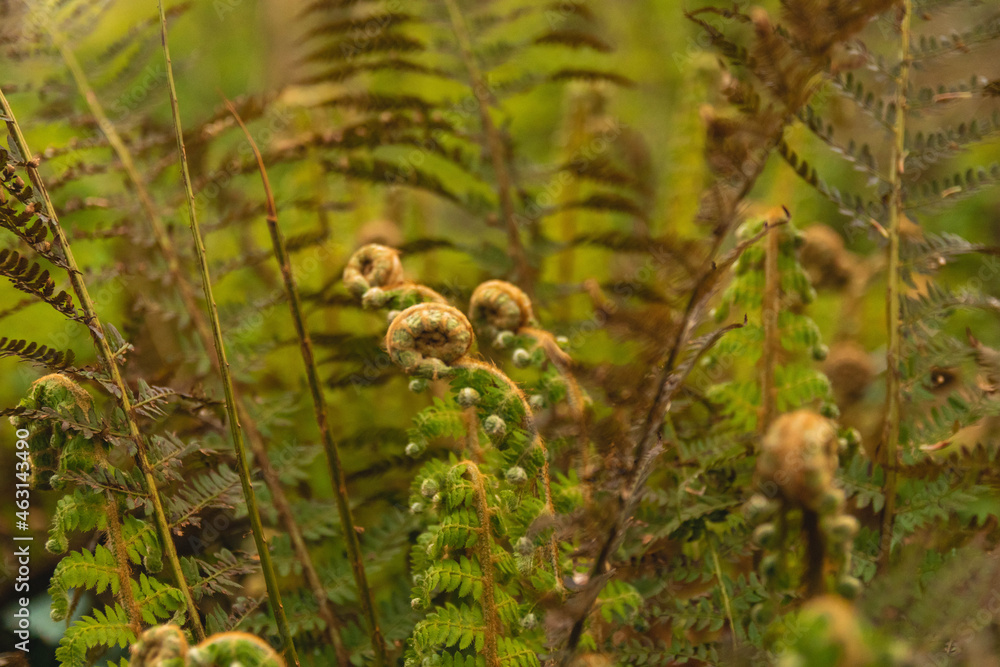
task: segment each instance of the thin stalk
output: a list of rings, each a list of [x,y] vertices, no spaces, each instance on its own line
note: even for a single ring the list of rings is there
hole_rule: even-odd
[[[88,328],[101,364],[105,367],[118,391],[117,399],[125,417],[130,437],[136,447],[135,460],[144,478],[153,507],[153,512],[166,555],[177,584],[184,597],[189,618],[196,636],[200,640],[205,637],[204,629],[183,573],[149,460],[145,439],[142,435],[135,415],[129,390],[121,374],[114,351],[110,347],[107,336],[64,231],[59,223],[58,216],[38,171],[38,163],[29,148],[6,98],[0,89],[0,107],[13,142],[20,153],[37,196],[45,211],[48,227],[53,237],[53,245],[62,256],[59,262],[67,271],[71,285],[83,311],[83,319]]]
[[[62,34],[53,27],[49,26],[50,37],[62,56],[91,112],[122,164],[153,232],[155,242],[166,263],[173,282],[177,286],[182,302],[206,353],[211,353],[213,342],[211,330],[197,302],[194,289],[181,267],[179,254],[158,213],[145,183],[141,177],[131,153],[101,104],[78,60]],[[307,579],[311,585],[320,582],[318,574],[277,473],[270,461],[263,438],[241,396],[240,386],[235,386],[239,416],[252,452],[263,474],[264,480],[270,491],[281,523],[287,527],[293,549]],[[319,612],[326,624],[329,642],[336,648],[340,664],[347,665],[349,661],[340,634],[341,625],[326,595],[318,596],[323,587],[312,586],[319,602]],[[215,370],[219,370],[217,356],[211,355],[210,359]]]
[[[107,533],[109,543],[114,554],[118,579],[120,584],[117,596],[128,616],[130,625],[137,638],[142,632],[142,616],[139,610],[132,588],[131,566],[122,534],[122,528],[117,499],[111,490],[106,490],[105,495],[105,505],[107,516]],[[68,615],[66,619],[71,619],[72,615]]]
[[[728,620],[730,624],[732,648],[735,653],[737,649],[736,624],[735,624],[729,595],[723,579],[721,567],[716,548],[713,544],[710,548],[715,572]]]
[[[884,493],[885,503],[883,510],[878,565],[879,572],[884,572],[888,567],[894,529],[897,482],[897,450],[899,442],[902,394],[900,373],[901,349],[900,323],[901,297],[900,227],[905,216],[903,202],[903,177],[905,165],[905,138],[908,82],[911,62],[910,53],[910,28],[912,11],[911,0],[903,0],[900,27],[900,66],[895,88],[896,117],[894,127],[894,143],[890,163],[889,181],[888,242],[886,310],[888,334],[886,357],[886,414],[883,432],[883,456],[880,461],[885,471]]]
[[[488,505],[485,486],[482,473],[474,463],[467,461],[465,465],[471,476],[474,490],[474,501],[479,524],[480,536],[476,543],[476,549],[482,572],[483,590],[481,605],[483,611],[484,631],[483,649],[481,654],[484,658],[486,667],[500,667],[497,639],[502,630],[494,596],[494,580],[492,546],[493,542],[490,527],[490,519],[491,511]]]
[[[206,353],[210,353],[213,347],[212,332],[198,304],[193,287],[181,269],[180,256],[158,213],[144,181],[140,176],[131,153],[101,104],[75,54],[59,31],[49,25],[49,33],[101,130],[120,160],[152,229],[155,242],[167,263],[167,268]],[[327,596],[318,594],[323,589],[300,528],[276,471],[271,463],[263,438],[243,400],[238,387],[234,387],[239,417],[255,460],[260,467],[282,525],[286,526],[297,559],[319,602],[319,612],[327,627],[327,638],[336,649],[340,664],[347,665],[350,659],[345,650],[340,634],[341,625]],[[219,371],[218,357],[211,356],[212,367]],[[141,403],[132,406],[138,409]]]
[[[820,517],[817,512],[807,509],[803,509],[802,527],[806,535],[806,570],[804,574],[804,579],[806,586],[806,596],[810,598],[822,595],[825,591],[824,569],[826,552],[826,541],[820,525]]]
[[[778,326],[778,320],[780,309],[780,276],[778,264],[779,250],[779,230],[773,227],[768,230],[765,251],[765,285],[762,306],[762,313],[764,341],[761,362],[761,374],[762,402],[757,431],[764,433],[775,418],[777,411],[777,395],[775,383],[775,368],[778,362],[778,355],[780,351],[780,334]]]
[[[506,159],[506,150],[503,139],[490,114],[491,103],[489,89],[477,62],[468,28],[456,0],[444,0],[449,16],[451,27],[458,43],[473,93],[476,99],[481,122],[497,183],[497,191],[503,222],[507,232],[510,253],[514,261],[516,277],[514,281],[531,296],[532,292],[533,273],[525,253],[517,223],[512,192],[513,183]]]
[[[321,434],[348,554],[364,615],[368,624],[377,667],[387,664],[387,649],[377,618],[373,597],[366,576],[355,522],[352,515],[345,477],[337,445],[332,436],[325,399],[315,360],[311,338],[307,329],[296,282],[292,271],[284,237],[279,225],[275,202],[261,153],[234,105],[227,100],[227,106],[246,136],[257,161],[265,192],[268,228],[270,233],[275,254],[281,270],[293,320],[298,338],[317,421]],[[325,600],[326,594],[321,585],[320,590]]]
[[[168,270],[177,286],[182,300],[195,328],[203,342],[211,341],[210,329],[198,305],[193,288],[182,271],[178,253],[156,209],[154,202],[129,150],[115,126],[106,113],[76,57],[63,36],[55,27],[47,26],[53,43],[59,51],[88,107],[121,163],[124,170],[132,184],[141,207],[150,223],[156,244],[167,263]]]
[[[194,196],[185,149],[175,83],[169,50],[166,19],[162,0],[158,0],[162,43],[164,53],[171,108],[183,181],[188,203],[190,228],[194,242],[202,280],[205,299],[209,311],[218,363],[224,387],[229,424],[237,458],[239,474],[253,534],[276,624],[283,643],[285,658],[289,664],[297,667],[299,663],[290,628],[284,611],[268,545],[265,537],[253,486],[236,405],[233,384],[222,336],[218,312],[214,298],[207,257],[196,213]]]
[[[119,590],[116,596],[126,611],[135,636],[138,637],[142,631],[142,617],[132,589],[132,570],[122,532],[121,516],[119,510],[117,498],[114,491],[110,489],[104,489],[108,541],[114,554],[118,579],[120,584]],[[99,447],[96,454],[102,468],[107,464],[106,452]],[[73,619],[73,608],[67,615],[67,624]],[[75,598],[73,606],[75,608],[79,598]],[[83,588],[76,591],[81,592]]]

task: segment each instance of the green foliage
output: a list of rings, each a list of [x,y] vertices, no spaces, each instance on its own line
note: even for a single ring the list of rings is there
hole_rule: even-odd
[[[995,215],[999,127],[996,6],[967,0],[767,0],[759,7],[711,2],[356,1],[166,3],[181,127],[172,126],[156,3],[70,1],[0,4],[4,145],[0,150],[0,361],[15,438],[4,462],[16,475],[16,536],[49,528],[46,550],[31,565],[50,569],[51,618],[67,625],[55,653],[62,666],[291,667],[293,642],[301,665],[444,667],[659,665],[977,665],[996,655],[994,603],[1000,367]],[[206,251],[198,256],[182,233],[187,193],[175,172],[181,132]],[[245,462],[261,507],[261,530],[240,485]],[[239,422],[249,453],[232,456],[229,426]],[[290,631],[285,660],[271,649]],[[231,363],[216,362],[216,332]],[[220,391],[220,370],[230,373],[233,391]],[[274,571],[261,565],[265,536]],[[218,89],[236,102],[221,109]]]
[[[66,632],[56,653],[56,658],[64,665],[71,667],[83,667],[88,664],[87,654],[89,649],[99,646],[118,646],[124,648],[135,642],[136,638],[125,610],[117,605],[113,607],[105,607],[104,611],[94,609],[91,616],[84,616],[73,624]]]
[[[87,414],[91,407],[91,398],[85,391],[68,378],[59,374],[52,374],[39,379],[34,383],[28,396],[19,403],[18,411],[11,421],[15,428],[24,429],[29,426],[28,449],[31,465],[31,487],[44,490],[63,487],[65,473],[72,471],[85,471],[96,466],[98,459],[93,438],[94,432],[85,426],[78,431],[56,424],[56,420],[72,419],[83,426],[89,422]],[[27,416],[27,410],[31,413],[40,423],[35,423],[32,418]]]

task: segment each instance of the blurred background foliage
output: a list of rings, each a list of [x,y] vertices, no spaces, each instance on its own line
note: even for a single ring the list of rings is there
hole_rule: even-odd
[[[338,610],[356,606],[348,564],[336,544],[338,531],[305,384],[276,266],[271,259],[258,176],[242,137],[222,105],[223,96],[236,101],[264,155],[316,343],[342,452],[367,567],[391,642],[403,642],[416,617],[408,608],[407,556],[418,527],[406,500],[419,463],[403,454],[413,417],[431,398],[412,394],[379,346],[385,316],[354,307],[340,284],[341,270],[356,248],[370,241],[401,247],[407,275],[437,289],[461,306],[480,281],[517,273],[484,158],[469,154],[479,110],[463,82],[390,70],[337,82],[317,59],[319,14],[308,12],[309,0],[200,0],[168,4],[173,58],[187,145],[230,362],[283,480],[305,515],[327,581],[342,581]],[[607,47],[561,52],[539,48],[492,74],[488,85],[512,90],[525,73],[592,67],[617,74],[604,81],[573,80],[506,95],[493,120],[512,139],[518,178],[543,207],[598,191],[594,184],[562,181],[556,168],[582,147],[610,158],[627,180],[621,189],[635,208],[568,207],[547,216],[524,234],[537,276],[533,307],[546,328],[567,338],[598,421],[626,413],[648,370],[659,314],[681,308],[703,245],[712,230],[696,222],[700,193],[712,179],[705,155],[706,118],[723,104],[719,58],[706,33],[683,15],[703,4],[668,0],[622,0],[593,4],[594,24]],[[176,163],[155,3],[120,0],[60,3],[26,12],[16,0],[0,0],[0,81],[35,152],[102,316],[130,342],[126,375],[221,401],[221,389],[155,246],[135,197],[57,45],[74,54],[110,119],[123,135],[196,289],[182,190]],[[879,438],[885,392],[885,288],[882,239],[876,227],[849,221],[774,154],[747,199],[746,217],[759,219],[781,204],[807,237],[802,261],[819,291],[808,311],[830,348],[825,366],[845,426],[857,428],[867,448]],[[323,102],[347,91],[405,94],[412,88],[446,107],[457,130],[443,142],[466,157],[427,155],[403,142],[359,146],[400,165],[412,160],[439,180],[429,188],[412,188],[344,176],[351,153],[336,146],[363,113]],[[0,331],[76,352],[79,366],[96,363],[86,330],[7,288],[0,290]],[[918,220],[924,234],[952,233],[981,246],[1000,246],[1000,197],[988,191]],[[179,408],[158,428],[196,439],[208,458],[230,450],[222,409],[212,403],[191,415]],[[994,255],[968,255],[943,262],[936,280],[1000,297],[1000,276]],[[243,513],[219,513],[178,539],[252,551]],[[967,327],[986,346],[1000,347],[995,309],[965,311],[941,323],[951,335],[963,337]],[[649,338],[620,336],[622,322],[602,311],[598,285],[617,299],[627,288],[637,318],[648,317]],[[6,357],[0,361],[0,406],[15,406],[41,371]],[[973,51],[935,76],[998,78],[996,47]],[[997,101],[985,96],[927,110],[928,125],[944,125],[959,114],[990,119]],[[624,549],[644,595],[659,594],[643,546],[676,533],[666,529]],[[957,375],[971,382],[978,369],[968,356],[923,378],[928,392],[944,391]],[[828,181],[864,182],[864,169],[819,157]],[[43,534],[58,498],[35,492],[32,511],[33,529]],[[927,3],[927,19],[941,35],[970,20]],[[265,514],[284,573],[296,576],[277,516]],[[1000,157],[995,137],[960,156],[964,164],[988,164]],[[668,252],[656,260],[626,247],[628,239],[667,239]],[[435,26],[407,25],[404,34],[431,47],[450,38]],[[0,472],[14,469],[13,429],[0,422]],[[536,26],[513,23],[493,27],[498,50]],[[32,566],[40,591],[59,557],[38,552]],[[6,547],[0,604],[11,604],[14,564]],[[12,543],[11,495],[0,503],[0,541]],[[983,422],[967,444],[986,441],[990,460],[996,452],[993,422]],[[713,623],[686,633],[693,645],[714,642],[720,629]],[[992,541],[1000,502],[986,500],[979,511]],[[683,401],[694,404],[719,376],[706,371]],[[872,44],[893,32],[889,12],[868,28]],[[794,124],[785,135],[821,153],[822,143]],[[825,99],[838,122],[850,122],[857,110]],[[43,626],[44,612],[36,612],[40,639],[55,643],[61,630]],[[727,377],[754,377],[754,365],[736,360]],[[992,3],[970,2],[975,17],[993,21]],[[554,3],[541,20],[563,21],[568,3]],[[604,464],[614,464],[615,446],[596,443]],[[263,583],[251,575],[246,582],[248,595],[262,595]],[[362,645],[363,630],[352,624],[347,644]],[[425,62],[455,69],[454,53]],[[676,493],[654,474],[653,493]],[[389,11],[407,12],[407,2],[385,0]],[[758,4],[777,16],[781,7],[775,0]],[[859,292],[842,289],[863,274]],[[701,523],[725,536],[729,526]],[[578,242],[582,236],[603,237],[603,243]],[[596,438],[622,433],[609,426]],[[699,596],[696,582],[683,595]],[[675,631],[660,620],[664,637]]]

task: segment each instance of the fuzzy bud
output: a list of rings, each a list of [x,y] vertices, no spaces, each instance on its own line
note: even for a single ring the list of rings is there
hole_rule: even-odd
[[[506,471],[505,475],[508,482],[512,484],[521,484],[527,480],[527,474],[523,467],[515,466]]]
[[[770,548],[774,547],[777,540],[778,534],[774,525],[770,523],[764,523],[757,527],[754,531],[752,538],[754,543],[763,548]]]
[[[533,394],[529,399],[529,405],[532,410],[539,410],[543,409],[546,405],[546,400],[544,396],[540,394]]]
[[[768,519],[776,513],[779,507],[779,502],[769,499],[762,494],[758,494],[753,495],[747,502],[744,508],[744,512],[747,519],[751,524],[759,523]]]
[[[514,334],[509,331],[501,331],[496,336],[493,341],[494,348],[502,350],[507,348],[510,345],[514,338]]]
[[[362,297],[362,304],[365,309],[375,309],[383,307],[387,303],[389,296],[382,288],[373,287],[365,292]]]
[[[420,491],[423,496],[427,498],[431,498],[437,494],[439,490],[438,482],[432,478],[425,478],[421,484]]]
[[[465,387],[458,392],[457,401],[462,408],[468,408],[477,405],[481,397],[478,391],[470,387]]]
[[[522,348],[518,348],[513,352],[512,359],[514,366],[520,368],[525,368],[531,365],[531,356],[529,352]]]
[[[406,455],[415,458],[423,454],[426,449],[426,443],[420,442],[409,442],[405,448]]]
[[[357,250],[350,259],[343,273],[343,281],[349,292],[357,298],[363,298],[367,292],[376,287],[386,287],[390,288],[403,282],[403,270],[399,257],[399,253],[395,249],[375,244],[369,244]]]
[[[534,321],[530,299],[524,292],[514,285],[503,281],[492,280],[479,285],[474,291],[470,299],[469,318],[477,329],[487,334],[504,331],[517,331],[524,327],[532,325]]]
[[[413,378],[409,383],[408,387],[411,392],[417,393],[421,393],[425,391],[428,387],[428,383],[426,379],[420,378]]]
[[[760,454],[757,459],[757,486],[763,491],[774,486],[784,499],[813,510],[819,511],[827,493],[834,490],[834,477],[838,464],[838,446],[836,430],[829,420],[809,410],[801,410],[779,416],[770,427],[762,441]]]
[[[406,309],[393,320],[386,335],[386,349],[393,362],[403,368],[407,374],[435,378],[451,375],[450,364],[459,360],[467,354],[474,340],[472,328],[464,314],[452,307],[437,303],[422,303]]]
[[[862,586],[861,581],[854,577],[845,575],[839,578],[836,585],[836,591],[843,597],[849,599],[854,599],[860,594]]]
[[[506,425],[502,418],[497,415],[490,415],[483,423],[483,428],[488,435],[499,438],[504,436],[506,432]]]
[[[854,516],[846,515],[839,515],[829,520],[827,527],[827,533],[832,541],[838,544],[846,543],[852,540],[858,532],[859,528],[859,523]]]

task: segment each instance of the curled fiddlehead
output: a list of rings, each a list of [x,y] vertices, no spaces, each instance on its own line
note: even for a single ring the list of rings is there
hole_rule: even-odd
[[[31,435],[27,437],[32,474],[30,482],[34,489],[49,490],[60,485],[58,474],[67,470],[85,470],[96,465],[95,442],[80,433],[62,429],[57,419],[50,415],[39,418],[35,416],[14,416],[10,420],[16,429],[27,429]],[[55,373],[40,378],[32,384],[28,395],[20,402],[19,407],[31,411],[53,411],[63,417],[73,418],[74,413],[88,414],[92,404],[91,395],[65,375]]]
[[[131,667],[284,667],[285,663],[267,643],[255,636],[240,632],[227,632],[213,635],[190,649],[184,635],[177,625],[161,625],[146,630],[132,647]]]
[[[788,534],[788,526],[793,525],[790,514],[801,511],[801,524],[806,540],[806,570],[803,576],[808,596],[813,597],[826,592],[826,572],[836,572],[835,591],[846,597],[857,595],[859,584],[849,573],[852,542],[858,530],[858,521],[844,510],[844,493],[835,483],[840,443],[835,426],[831,421],[810,410],[800,410],[779,416],[765,433],[757,461],[756,480],[758,491],[748,502],[747,510],[752,523],[757,523],[753,538],[759,546],[772,552],[760,562],[769,589],[780,591],[794,586],[784,555],[792,546],[794,538]]]
[[[470,349],[474,339],[472,326],[462,312],[450,306],[436,303],[425,303],[410,307],[395,317],[386,336],[386,346],[391,359],[408,374],[434,378],[450,376],[453,372],[452,364],[464,358]]]
[[[581,424],[584,410],[583,396],[572,372],[572,360],[560,347],[555,337],[547,331],[538,327],[530,299],[524,292],[514,285],[505,281],[491,280],[478,285],[470,300],[469,317],[477,331],[490,338],[496,347],[508,347],[508,340],[516,336],[525,336],[533,339],[560,373],[566,384],[568,401],[574,420]],[[516,365],[526,365],[531,363],[532,355],[521,348],[514,351],[513,357]]]
[[[188,667],[232,667],[236,665],[243,667],[284,667],[285,663],[281,658],[266,642],[255,636],[241,632],[227,632],[211,636],[190,650],[188,658]]]
[[[492,280],[480,284],[473,293],[470,301],[469,318],[478,330],[492,339],[506,330],[515,333],[527,327],[535,325],[535,319],[529,297],[515,285],[504,281]]]
[[[180,628],[175,625],[163,625],[150,628],[141,634],[137,642],[132,645],[130,663],[133,667],[186,667],[189,647],[186,639]]]
[[[377,244],[368,244],[357,250],[351,257],[343,273],[343,278],[346,288],[357,298],[362,299],[366,292],[374,288],[385,288],[392,287],[403,282],[403,268],[399,258],[399,252],[392,248]]]
[[[533,435],[537,434],[528,404],[521,390],[513,381],[494,366],[471,358],[468,353],[475,339],[472,326],[464,314],[454,307],[436,303],[425,303],[413,306],[401,312],[393,319],[386,336],[386,347],[391,359],[407,373],[421,377],[438,378],[451,376],[459,369],[484,371],[489,374],[500,384],[508,389],[524,406],[526,425]]]
[[[343,273],[343,282],[350,293],[361,301],[365,308],[382,308],[395,299],[400,303],[411,305],[415,302],[435,302],[444,304],[447,300],[435,291],[425,286],[406,281],[398,250],[378,244],[368,244],[357,250],[350,259]]]
[[[390,326],[386,338],[386,346],[391,359],[409,374],[429,378],[450,377],[458,370],[480,371],[489,374],[499,384],[507,389],[510,396],[520,403],[523,411],[523,424],[530,436],[532,446],[541,450],[543,463],[541,469],[545,506],[551,514],[555,515],[548,465],[548,454],[527,400],[518,385],[494,365],[467,357],[474,339],[472,325],[462,312],[452,307],[436,303],[425,303],[411,307],[396,316]],[[484,421],[484,428],[488,434],[502,436],[503,422],[496,418]],[[551,548],[554,572],[558,575],[558,551],[553,537]]]

